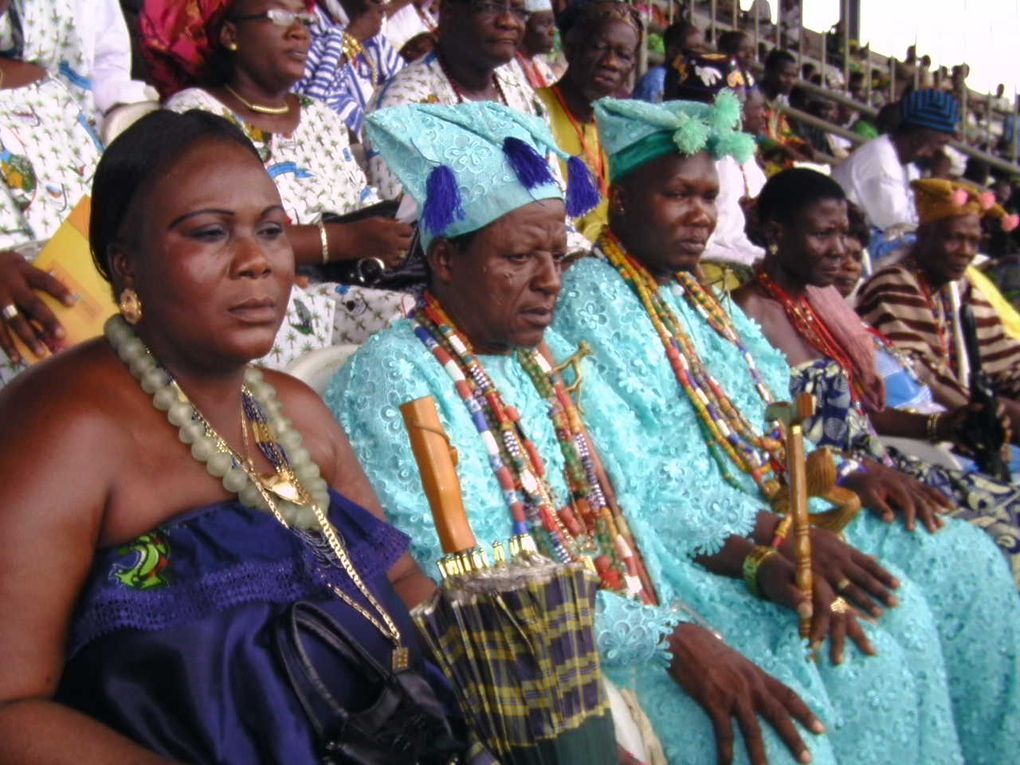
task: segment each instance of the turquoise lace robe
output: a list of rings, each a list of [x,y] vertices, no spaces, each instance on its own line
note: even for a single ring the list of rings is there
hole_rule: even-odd
[[[762,503],[751,483],[742,492],[725,483],[700,434],[696,414],[676,380],[652,324],[637,298],[607,262],[589,257],[566,273],[555,329],[573,345],[585,339],[594,349],[591,372],[615,390],[629,409],[628,416],[603,411],[589,389],[582,392],[582,404],[597,443],[610,453],[615,478],[641,543],[655,551],[674,590],[724,633],[729,643],[802,693],[826,722],[830,732],[823,747],[814,739],[815,762],[914,763],[947,762],[1000,763],[1013,761],[1020,733],[1020,603],[1000,554],[981,532],[962,522],[952,522],[940,534],[908,533],[900,523],[889,525],[864,512],[847,531],[852,544],[877,557],[902,578],[901,607],[889,610],[877,626],[866,626],[881,655],[869,659],[854,650],[843,667],[800,662],[792,616],[750,596],[740,582],[718,578],[690,562],[690,555],[717,550],[731,533],[747,534]],[[736,404],[754,420],[765,409],[739,351],[712,331],[668,286],[660,291],[684,322],[701,353]],[[790,368],[739,309],[732,307],[735,322],[771,389],[781,395],[785,392]],[[646,709],[661,731],[676,724],[671,699],[657,689],[645,695]],[[708,763],[713,755],[691,755],[692,735],[681,741],[667,734],[672,761]],[[768,754],[774,763],[785,756],[773,743]]]

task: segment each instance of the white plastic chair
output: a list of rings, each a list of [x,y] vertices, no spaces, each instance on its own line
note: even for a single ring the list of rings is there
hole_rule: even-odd
[[[303,381],[316,391],[320,396],[324,395],[332,379],[359,346],[355,345],[337,345],[311,351],[296,358],[285,371],[289,374]]]

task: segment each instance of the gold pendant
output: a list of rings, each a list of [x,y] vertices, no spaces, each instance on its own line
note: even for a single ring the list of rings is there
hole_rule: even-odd
[[[406,671],[409,667],[409,649],[403,646],[396,646],[392,653],[391,660],[392,668],[395,673]]]
[[[296,485],[286,478],[278,474],[267,476],[261,476],[260,481],[266,490],[279,498],[294,504],[304,504],[304,499],[302,493]]]

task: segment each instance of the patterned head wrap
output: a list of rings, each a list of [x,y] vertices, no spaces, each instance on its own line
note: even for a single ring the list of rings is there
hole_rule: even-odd
[[[525,9],[530,13],[549,12],[553,12],[553,9],[551,0],[525,0]]]
[[[554,154],[567,160],[569,180],[565,201],[568,215],[575,218],[594,208],[599,202],[598,186],[584,162],[559,150],[546,122],[488,101],[455,105],[416,104],[381,110],[369,115],[365,128],[372,144],[419,205],[422,245],[425,252],[436,237],[456,237],[479,229],[507,214],[534,201],[565,198],[563,191],[552,173],[547,155]]]
[[[214,53],[220,48],[219,35],[222,24],[237,0],[146,0],[140,18],[143,49],[149,69],[151,79],[164,98],[186,87],[200,85],[206,82],[209,76],[209,65]],[[311,11],[316,0],[305,0],[306,5]]]
[[[993,217],[1000,220],[1002,229],[1007,232],[1012,231],[1020,222],[1020,218],[1015,214],[1007,214],[1003,207],[997,204],[993,193],[979,188],[969,183],[945,179],[929,178],[912,182],[920,224],[924,225],[948,218],[974,214],[980,218]]]
[[[689,156],[706,150],[717,158],[731,156],[742,163],[750,159],[755,149],[754,138],[740,131],[741,104],[736,95],[728,91],[722,91],[713,104],[684,101],[672,101],[656,104],[639,101],[606,98],[595,102],[595,115],[603,146],[609,159],[611,181],[615,182],[646,163],[670,154]]]
[[[901,103],[901,125],[929,129],[942,133],[955,134],[960,120],[960,104],[952,94],[939,90],[925,89],[913,91],[904,96]]]

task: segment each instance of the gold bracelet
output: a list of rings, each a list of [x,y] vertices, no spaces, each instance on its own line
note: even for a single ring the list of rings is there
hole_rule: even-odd
[[[325,223],[320,219],[318,225],[320,237],[321,249],[322,263],[326,265],[329,261],[329,243],[327,231]]]
[[[758,579],[758,574],[762,565],[771,558],[780,554],[774,548],[760,545],[756,545],[748,554],[743,561],[743,575],[745,583],[749,591],[756,597],[762,597],[760,590]]]

